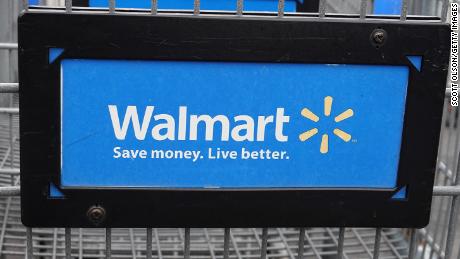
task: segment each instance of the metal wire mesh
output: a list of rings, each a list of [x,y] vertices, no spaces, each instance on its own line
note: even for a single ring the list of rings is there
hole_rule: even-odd
[[[190,250],[189,257],[194,258],[261,258],[262,229],[231,229],[228,242],[224,242],[224,229],[190,229]],[[143,229],[112,229],[111,234],[111,257],[116,258],[146,258],[147,244],[147,231]],[[105,229],[71,229],[71,252],[73,257],[84,258],[106,258],[105,245]],[[337,251],[338,229],[315,228],[305,230],[305,242],[303,248],[303,258],[336,258]],[[152,258],[184,258],[185,244],[185,231],[181,229],[152,229]],[[267,230],[267,243],[266,258],[298,258],[298,247],[299,233],[298,229],[273,229]],[[65,258],[65,229],[33,229],[33,236],[34,255],[46,258]],[[346,229],[343,258],[370,258],[373,253],[375,233],[375,229]],[[407,242],[398,230],[394,229],[382,230],[382,239],[380,245],[380,258],[407,258]],[[10,227],[6,233],[2,251],[3,255],[23,255],[25,247],[25,229],[18,223]],[[19,219],[19,204],[15,203],[10,217]],[[228,257],[224,257],[225,249],[225,244],[228,244]]]
[[[29,10],[27,2],[3,1],[0,4],[0,94],[0,173],[0,255],[6,258],[38,257],[43,258],[252,258],[436,258],[457,258],[459,250],[460,233],[455,231],[457,220],[457,198],[460,193],[457,177],[460,147],[460,132],[459,109],[445,104],[438,162],[434,191],[431,222],[426,228],[420,230],[406,229],[329,228],[210,229],[59,229],[25,228],[20,222],[19,179],[19,126],[18,107],[17,52],[15,19],[20,9]],[[326,19],[329,12],[353,12],[359,14],[358,19],[365,19],[371,5],[365,0],[350,1],[320,0],[317,18]],[[441,22],[446,20],[449,1],[413,1],[403,0],[401,20],[407,20],[407,13],[436,15],[441,17]],[[55,11],[73,12],[71,0],[59,1],[48,0],[41,3],[63,7]],[[244,0],[236,0],[235,5],[235,14],[244,15]],[[152,0],[150,15],[162,14],[157,5],[157,0]],[[116,4],[115,0],[109,0],[108,13],[117,14]],[[279,0],[277,14],[280,18],[284,16],[284,0]],[[200,15],[200,0],[194,0],[193,15]],[[2,18],[8,21],[2,25]]]

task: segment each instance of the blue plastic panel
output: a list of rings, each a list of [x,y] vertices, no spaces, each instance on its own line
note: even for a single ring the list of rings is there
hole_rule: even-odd
[[[419,71],[421,71],[422,67],[422,56],[407,56],[407,57],[414,67]]]
[[[401,188],[397,193],[392,196],[392,199],[399,200],[408,198],[406,197],[407,195],[407,187],[405,186]]]
[[[244,11],[277,11],[278,7],[278,0],[244,0]],[[203,10],[228,10],[232,11],[236,10],[236,0],[200,0],[200,8]],[[193,9],[194,1],[192,0],[159,0],[157,6],[161,9]],[[151,0],[116,0],[116,7],[121,8],[151,8]],[[285,0],[285,11],[290,12],[296,12],[296,0]],[[93,7],[108,7],[108,0],[90,0],[89,5]]]
[[[380,14],[395,15],[399,15],[401,12],[402,4],[402,0],[375,0],[374,3],[374,9],[373,7],[374,14]]]
[[[243,63],[217,62],[89,60],[62,59],[62,159],[61,184],[65,187],[159,187],[182,188],[247,188],[322,187],[394,188],[396,184],[407,84],[409,69],[405,66],[311,64]],[[133,121],[127,110],[137,115],[137,137],[133,126]],[[214,126],[195,121],[207,117],[215,120]],[[128,150],[130,159],[119,157],[123,149]],[[247,151],[255,153],[248,157]],[[216,158],[219,149],[221,158]],[[271,155],[267,159],[267,149]]]
[[[64,195],[59,188],[52,183],[50,183],[49,188],[49,196],[53,198],[62,198],[66,197]]]
[[[60,48],[50,48],[49,51],[48,59],[49,63],[51,63],[53,62],[63,53],[64,49]]]

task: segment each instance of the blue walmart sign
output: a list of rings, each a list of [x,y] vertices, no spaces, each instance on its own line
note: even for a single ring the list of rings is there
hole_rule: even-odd
[[[404,66],[254,63],[102,60],[66,59],[61,62],[62,76],[62,157],[61,184],[65,187],[96,187],[209,188],[285,188],[289,187],[392,188],[396,186],[396,181],[409,69]]]

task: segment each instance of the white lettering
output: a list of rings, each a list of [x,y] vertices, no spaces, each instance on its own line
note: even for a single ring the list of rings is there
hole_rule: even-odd
[[[124,140],[131,120],[136,138],[139,140],[144,140],[151,118],[155,106],[147,106],[144,115],[142,126],[140,126],[137,110],[136,106],[128,106],[123,120],[123,124],[120,128],[120,123],[118,113],[117,106],[113,105],[108,105],[111,119],[115,135],[118,140]]]
[[[179,106],[178,122],[172,114],[161,114],[153,115],[155,106],[145,106],[143,117],[141,122],[139,118],[138,110],[136,106],[127,106],[124,115],[118,113],[119,109],[116,105],[108,105],[109,112],[115,137],[119,140],[125,140],[131,128],[134,135],[137,140],[144,140],[149,129],[152,139],[157,141],[172,140],[198,140],[200,135],[207,141],[214,141],[214,135],[216,124],[220,131],[216,136],[220,136],[220,141],[228,141],[231,139],[238,142],[247,141],[264,141],[269,128],[267,127],[270,123],[274,123],[274,136],[278,142],[288,142],[288,137],[284,132],[284,127],[290,120],[290,116],[285,115],[285,108],[276,108],[276,115],[257,116],[257,126],[254,118],[248,115],[237,115],[233,118],[231,124],[228,117],[224,115],[217,115],[213,117],[205,114],[199,115],[192,114],[188,115],[186,106]],[[123,151],[118,150],[114,150],[114,156],[123,156]],[[123,116],[123,120],[120,124],[120,116]],[[189,135],[187,139],[187,129]],[[200,130],[205,132],[200,134]]]
[[[283,127],[284,123],[288,123],[290,119],[290,117],[288,116],[284,116],[284,108],[277,108],[276,116],[276,120],[275,135],[277,140],[281,142],[285,142],[288,140],[288,136],[283,135]]]
[[[217,121],[221,123],[221,141],[229,141],[229,121],[227,117],[223,115],[218,115],[213,118],[208,115],[199,115],[201,116],[194,115],[190,115],[190,140],[197,140],[197,136],[198,126],[199,122],[205,122],[205,141],[212,141],[214,132],[214,126]]]
[[[235,122],[244,121],[245,123],[236,126],[232,129],[231,134],[232,139],[236,141],[246,141],[244,140],[250,141],[254,141],[254,121],[251,116],[245,115],[239,115],[234,118]],[[243,135],[241,135],[240,131],[244,131],[246,133]]]
[[[174,140],[175,138],[175,122],[173,117],[167,114],[160,114],[154,116],[155,121],[162,120],[166,122],[155,125],[152,129],[152,135],[153,139],[161,141],[166,139],[170,140]],[[163,134],[161,134],[161,129],[165,129],[167,131]]]

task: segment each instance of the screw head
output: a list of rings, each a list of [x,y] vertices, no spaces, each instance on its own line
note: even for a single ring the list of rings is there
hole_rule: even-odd
[[[372,32],[371,36],[371,40],[374,45],[380,46],[384,44],[387,38],[387,34],[385,30],[381,29],[376,29]]]
[[[93,206],[88,209],[87,214],[88,219],[96,225],[100,223],[105,219],[106,213],[105,209],[103,207],[99,206],[95,205],[97,206]]]

